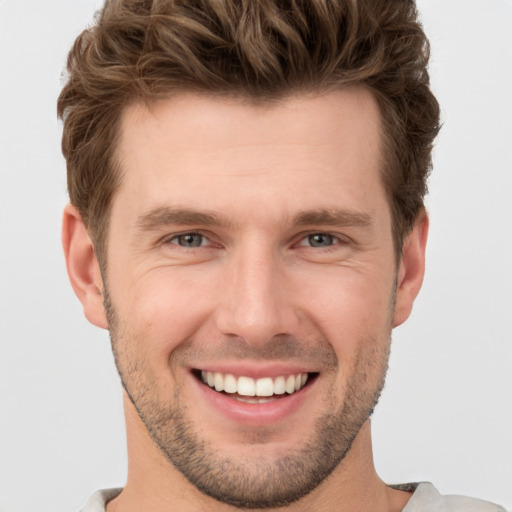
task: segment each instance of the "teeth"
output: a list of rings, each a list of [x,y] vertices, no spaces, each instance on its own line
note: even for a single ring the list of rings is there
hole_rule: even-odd
[[[291,394],[295,391],[295,377],[292,375],[290,375],[287,379],[285,385],[285,389],[286,393]]]
[[[238,383],[237,390],[238,394],[245,396],[255,396],[255,383],[254,379],[247,377],[242,376],[238,378]]]
[[[265,403],[273,400],[265,397],[271,397],[274,395],[281,395],[285,393],[291,394],[303,388],[308,380],[308,373],[300,373],[295,375],[279,376],[273,379],[269,377],[255,379],[245,376],[239,376],[238,378],[231,374],[224,374],[217,372],[201,371],[201,378],[203,383],[219,392],[224,391],[230,394],[237,394],[246,397],[263,397],[258,399],[254,398],[250,399],[236,398],[240,401],[251,403]]]
[[[233,375],[229,374],[224,377],[224,391],[227,393],[236,393],[237,391],[237,380]]]
[[[275,399],[271,397],[245,397],[237,396],[232,398],[240,402],[253,404],[256,403],[268,403],[274,401]]]
[[[214,384],[215,390],[219,392],[224,390],[224,379],[222,374],[216,372],[214,375]]]
[[[280,395],[285,393],[285,378],[281,376],[275,379],[274,384],[274,394]],[[305,375],[305,382],[307,379],[307,374],[303,374]]]
[[[256,380],[256,396],[265,397],[272,396],[274,393],[274,384],[272,378],[263,378]]]

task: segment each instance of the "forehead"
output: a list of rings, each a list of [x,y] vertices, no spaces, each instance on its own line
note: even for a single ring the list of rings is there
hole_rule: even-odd
[[[210,209],[221,209],[239,202],[252,203],[277,201],[286,209],[286,196],[297,192],[312,207],[323,206],[314,203],[353,199],[357,200],[382,190],[380,175],[380,115],[377,103],[369,90],[353,87],[321,94],[294,95],[275,102],[255,103],[238,99],[182,93],[148,106],[133,104],[124,109],[121,121],[121,134],[117,153],[122,171],[122,179],[117,195],[129,200],[133,208],[188,203],[195,207],[207,202]]]
[[[320,93],[296,94],[273,100],[256,100],[227,96],[178,92],[166,99],[157,100],[149,104],[133,103],[124,108],[121,118],[121,137],[120,154],[135,141],[134,136],[141,142],[142,128],[146,133],[166,131],[176,144],[185,150],[189,144],[201,143],[201,149],[216,149],[228,142],[234,145],[278,141],[296,145],[307,140],[312,144],[326,144],[334,137],[349,140],[349,134],[359,135],[369,139],[372,134],[380,131],[380,111],[373,94],[361,85]],[[278,130],[283,124],[289,127],[285,132]]]

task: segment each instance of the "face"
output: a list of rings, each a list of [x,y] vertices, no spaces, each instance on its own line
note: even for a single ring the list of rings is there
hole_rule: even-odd
[[[372,95],[361,89],[347,89],[318,96],[296,96],[271,105],[258,106],[237,100],[184,94],[146,108],[135,104],[124,112],[118,157],[124,175],[113,201],[107,257],[106,305],[116,361],[125,389],[154,441],[173,466],[201,491],[225,503],[252,508],[285,505],[310,492],[338,467],[375,404],[383,384],[387,366],[397,278],[389,208],[379,174],[380,158],[379,111]]]

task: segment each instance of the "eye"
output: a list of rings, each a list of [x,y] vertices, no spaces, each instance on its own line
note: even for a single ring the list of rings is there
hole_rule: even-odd
[[[309,235],[301,240],[299,245],[304,246],[317,247],[322,248],[329,247],[339,242],[338,238],[330,234],[326,233],[315,233]]]
[[[203,246],[208,244],[207,238],[201,234],[197,233],[184,233],[173,237],[168,241],[171,243],[186,248],[195,248]]]

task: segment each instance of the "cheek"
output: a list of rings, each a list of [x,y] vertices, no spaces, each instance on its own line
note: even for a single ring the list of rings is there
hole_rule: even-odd
[[[119,317],[130,336],[143,342],[145,351],[149,353],[147,356],[160,361],[167,360],[174,349],[183,342],[194,335],[204,322],[208,314],[209,303],[207,290],[210,288],[204,279],[192,279],[183,272],[174,272],[170,269],[156,269],[151,272],[134,279],[129,283],[112,291],[112,299]]]
[[[338,360],[338,367],[329,382],[330,390],[325,396],[323,404],[335,409],[331,402],[336,402],[340,407],[348,400],[356,399],[370,404],[386,373],[390,342],[393,313],[392,301],[394,285],[391,279],[383,279],[380,285],[376,279],[357,273],[352,273],[337,280],[333,279],[327,289],[310,289],[310,318],[315,327],[333,348]]]
[[[366,273],[347,268],[326,274],[319,286],[319,281],[314,279],[310,280],[308,285],[302,286],[308,292],[303,295],[304,309],[307,313],[310,320],[322,334],[333,346],[341,362],[356,352],[361,344],[369,340],[373,340],[384,343],[388,341],[392,318],[393,279],[379,274]]]

